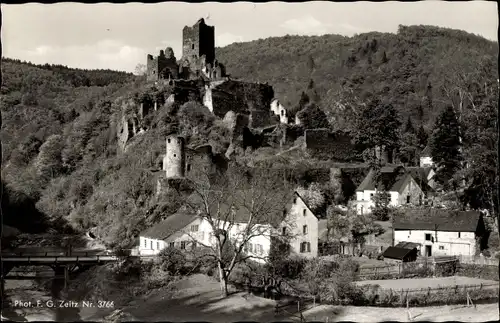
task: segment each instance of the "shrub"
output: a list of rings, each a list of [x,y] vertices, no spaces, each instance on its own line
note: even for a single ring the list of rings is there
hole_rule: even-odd
[[[459,264],[457,270],[457,275],[469,277],[473,277],[478,278],[499,281],[499,267],[497,266],[480,265],[472,264]]]
[[[186,257],[181,251],[175,248],[168,247],[160,251],[159,256],[162,269],[169,273],[169,274],[173,276],[181,274],[185,271]]]

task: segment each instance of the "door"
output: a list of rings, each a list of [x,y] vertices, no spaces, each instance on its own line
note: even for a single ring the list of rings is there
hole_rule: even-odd
[[[425,256],[427,257],[431,257],[432,255],[432,246],[428,245],[426,246],[425,247]]]

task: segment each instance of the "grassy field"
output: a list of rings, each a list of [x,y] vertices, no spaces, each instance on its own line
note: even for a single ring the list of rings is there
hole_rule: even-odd
[[[426,278],[400,279],[386,280],[375,280],[359,281],[355,283],[358,285],[380,285],[380,288],[387,289],[415,289],[428,288],[451,287],[459,285],[499,284],[495,281],[468,277],[454,276],[452,277]]]
[[[275,301],[248,295],[242,292],[237,292],[233,289],[231,295],[223,300],[220,296],[219,285],[214,279],[203,275],[194,275],[188,278],[178,282],[175,287],[177,291],[173,293],[160,290],[155,291],[146,297],[136,300],[123,308],[123,312],[128,313],[129,320],[150,321],[183,321],[187,322],[204,321],[216,322],[255,321],[279,322],[284,321],[299,321],[295,315],[285,313],[278,316],[274,314]],[[309,321],[331,322],[342,321],[372,322],[379,321],[407,321],[407,311],[403,308],[387,308],[321,305],[303,312],[304,317]],[[416,321],[422,320],[443,321],[457,320],[467,322],[490,320],[498,320],[498,304],[492,305],[478,305],[476,309],[457,306],[432,307],[412,309],[412,315]],[[83,320],[102,321],[102,313],[98,316],[81,315]]]

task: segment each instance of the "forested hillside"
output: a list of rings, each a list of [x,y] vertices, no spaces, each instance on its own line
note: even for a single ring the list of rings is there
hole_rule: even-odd
[[[198,104],[190,102],[181,106],[164,106],[151,116],[149,130],[133,138],[124,153],[119,151],[117,141],[117,117],[125,101],[150,90],[143,79],[126,73],[110,71],[85,71],[50,65],[38,66],[14,60],[2,59],[3,82],[1,91],[2,127],[2,183],[5,187],[2,203],[4,223],[29,231],[43,230],[40,220],[55,221],[59,227],[69,224],[77,229],[95,228],[97,233],[115,245],[126,245],[141,230],[177,208],[174,196],[168,201],[155,198],[155,174],[150,170],[157,168],[163,152],[165,134],[175,129],[188,137],[191,142],[210,142],[223,151],[228,145],[228,132],[223,123]],[[496,174],[497,63],[498,45],[482,38],[459,31],[439,29],[434,27],[401,27],[398,34],[368,33],[351,38],[333,35],[317,37],[289,36],[235,44],[219,49],[217,55],[232,76],[252,81],[268,82],[274,86],[277,97],[287,106],[294,107],[312,79],[319,98],[318,105],[326,114],[334,129],[363,130],[351,115],[377,98],[393,106],[402,125],[406,125],[408,115],[416,128],[423,124],[430,136],[436,118],[446,106],[452,105],[459,111],[464,143],[464,155],[470,166],[468,170],[470,194],[476,196],[473,207],[493,209]]]
[[[398,111],[404,121],[409,115],[418,125],[421,121],[428,129],[438,112],[451,100],[445,91],[453,92],[452,86],[472,86],[487,83],[496,82],[498,74],[498,44],[477,36],[461,31],[428,26],[400,26],[397,34],[372,32],[350,37],[343,37],[338,35],[273,37],[244,43],[236,43],[217,50],[216,54],[219,60],[225,64],[231,76],[254,81],[267,82],[273,85],[277,97],[288,108],[293,108],[298,104],[301,93],[312,78],[321,101],[321,106],[330,118],[333,127],[343,128],[351,124],[337,124],[334,118],[339,112],[339,102],[345,104],[349,108],[363,102],[369,97],[375,97],[390,102]]]

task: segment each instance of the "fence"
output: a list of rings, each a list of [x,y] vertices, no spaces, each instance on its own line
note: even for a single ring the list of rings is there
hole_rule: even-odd
[[[465,264],[485,265],[492,266],[499,266],[499,259],[488,258],[482,257],[468,256],[460,255],[459,257],[458,255],[459,262]]]
[[[499,289],[499,283],[489,283],[487,284],[463,285],[459,285],[439,287],[415,288],[403,288],[399,289],[385,288],[379,288],[382,290],[393,292],[394,294],[398,294],[402,295],[411,293],[418,294],[418,293],[425,294],[429,294],[433,292],[447,290],[447,291],[451,290],[455,290],[457,292],[463,291],[466,292],[470,292],[476,290],[485,290],[489,289],[492,290]]]
[[[459,261],[458,257],[452,256],[448,256],[446,257],[435,257],[419,258],[413,262],[402,262],[394,264],[390,264],[381,266],[371,265],[362,265],[359,270],[359,278],[364,278],[369,276],[378,275],[399,275],[405,272],[410,275],[412,274],[412,271],[416,271],[425,267],[435,270],[435,265],[438,264],[450,263]]]

